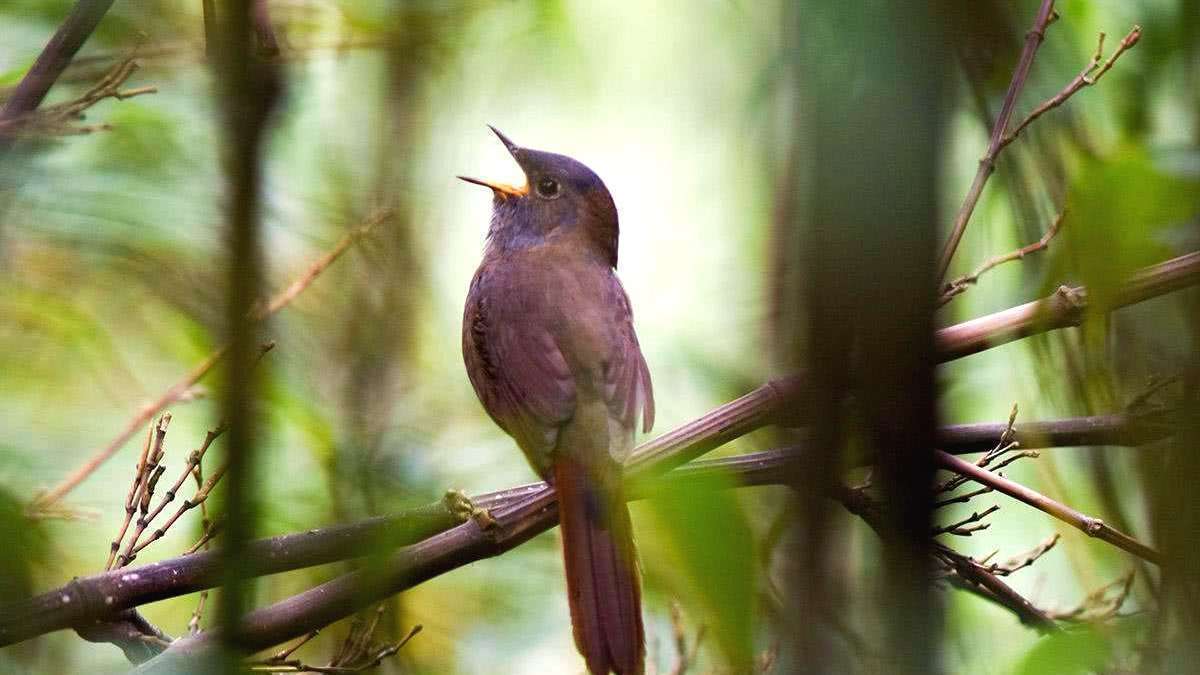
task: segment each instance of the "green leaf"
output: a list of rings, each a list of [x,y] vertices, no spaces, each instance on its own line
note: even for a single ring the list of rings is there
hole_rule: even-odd
[[[649,504],[655,520],[657,538],[673,561],[665,582],[679,585],[677,598],[699,625],[704,625],[714,635],[725,658],[736,672],[752,662],[755,613],[755,548],[748,522],[726,477],[714,477],[694,486],[661,490]]]
[[[1064,675],[1081,674],[1102,671],[1112,657],[1112,642],[1105,636],[1098,633],[1090,626],[1083,626],[1078,629],[1074,629],[1050,636],[1038,642],[1026,655],[1017,670],[1018,675]]]
[[[159,171],[173,164],[185,151],[178,137],[176,121],[160,109],[132,101],[126,101],[107,105],[95,117],[114,126],[112,131],[94,135],[96,164],[104,167],[143,174],[147,171]]]
[[[4,488],[0,488],[0,537],[5,543],[6,555],[0,557],[0,603],[10,603],[30,596],[33,589],[33,570],[45,560],[48,549],[45,535],[40,524],[29,519],[25,513],[25,505]]]
[[[1169,228],[1182,226],[1200,210],[1198,182],[1166,173],[1140,148],[1125,148],[1108,157],[1087,157],[1077,167],[1068,195],[1061,244],[1054,246],[1056,270],[1051,279],[1075,278],[1087,285],[1089,304],[1100,309],[1110,306],[1120,285],[1135,269],[1170,258]]]

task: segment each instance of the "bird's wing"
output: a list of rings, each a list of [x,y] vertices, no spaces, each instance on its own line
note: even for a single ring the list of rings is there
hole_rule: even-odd
[[[627,429],[636,428],[636,416],[641,410],[643,434],[652,428],[655,414],[652,386],[649,371],[641,351],[633,325],[632,311],[627,295],[615,274],[610,273],[607,291],[609,295],[607,306],[612,307],[615,313],[611,320],[614,329],[610,355],[605,364],[605,396],[612,416],[620,420]]]
[[[548,468],[549,455],[557,443],[560,427],[572,417],[576,403],[575,385],[570,368],[551,333],[536,322],[520,316],[519,301],[508,294],[491,294],[483,292],[487,271],[481,268],[472,284],[464,316],[463,351],[470,380],[484,407],[497,424],[514,438],[538,471],[544,475]]]

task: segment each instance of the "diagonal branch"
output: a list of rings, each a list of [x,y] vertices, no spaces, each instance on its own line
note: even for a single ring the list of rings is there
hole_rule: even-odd
[[[945,546],[937,545],[937,553],[954,571],[954,575],[947,577],[951,584],[979,593],[984,597],[994,601],[1013,612],[1023,624],[1034,627],[1043,634],[1058,632],[1060,629],[1053,619],[1022,596],[1004,582],[991,570],[967,556],[960,554]]]
[[[113,3],[113,0],[78,0],[73,9],[47,44],[30,69],[6,100],[0,114],[0,121],[10,121],[36,110],[52,86],[99,23]]]
[[[996,158],[1003,147],[1003,140],[1014,110],[1016,101],[1026,81],[1036,53],[1044,38],[1045,28],[1055,19],[1054,0],[1042,0],[1032,26],[1026,35],[1026,41],[1003,101],[1001,110],[992,130],[988,148],[980,163],[972,184],[956,216],[949,239],[946,243],[939,260],[935,278],[940,283],[944,277],[969,221],[989,177],[994,172]]]
[[[939,301],[939,305],[944,305],[976,283],[981,275],[1002,264],[1022,259],[1026,256],[1048,248],[1050,242],[1057,234],[1061,227],[1065,211],[1060,211],[1044,235],[1037,241],[1001,255],[988,259],[970,274],[958,278],[946,284]]]
[[[935,460],[940,467],[957,474],[967,476],[979,483],[1027,504],[1073,526],[1088,535],[1109,543],[1152,563],[1161,564],[1163,558],[1159,552],[1108,525],[1098,518],[1088,516],[1031,489],[942,451],[936,451]]]
[[[1048,297],[941,329],[935,335],[941,361],[948,361],[971,355],[1011,341],[1061,328],[1079,325],[1088,307],[1086,288],[1063,286]],[[1113,310],[1200,283],[1200,252],[1193,252],[1138,271],[1130,277],[1111,300]]]
[[[997,577],[993,570],[935,541],[933,554],[953,571],[945,578],[952,585],[977,594],[1010,610],[1025,624],[1036,628],[1042,633],[1055,632],[1059,629],[1052,619]],[[859,517],[879,536],[886,536],[886,528],[881,505],[866,494],[864,490],[837,486],[830,497],[844,506],[850,513]]]
[[[10,119],[0,119],[0,134],[5,134],[25,136],[82,134],[112,129],[109,124],[74,126],[71,122],[84,118],[84,112],[101,101],[110,98],[123,100],[147,94],[158,93],[155,86],[146,86],[129,89],[121,88],[138,67],[138,63],[132,58],[127,58],[105,73],[92,87],[79,97],[67,102],[41,108]]]
[[[1122,40],[1112,55],[1102,63],[1105,34],[1100,32],[1096,53],[1082,71],[1057,94],[1043,102],[1027,115],[1025,119],[1003,138],[1001,144],[1002,148],[1014,141],[1020,133],[1042,115],[1051,110],[1060,106],[1081,89],[1095,84],[1115,63],[1120,56],[1140,40],[1142,30],[1141,26],[1135,25]]]
[[[29,510],[36,511],[56,502],[76,487],[114,454],[144,425],[159,411],[183,397],[195,384],[209,373],[227,354],[230,345],[225,344],[215,350],[200,363],[153,401],[143,405],[110,442],[98,450],[58,485],[47,492],[36,497]],[[391,217],[391,212],[386,210],[375,213],[358,226],[346,233],[332,249],[313,263],[301,276],[262,308],[255,311],[254,318],[261,321],[286,307],[351,246],[374,228]]]

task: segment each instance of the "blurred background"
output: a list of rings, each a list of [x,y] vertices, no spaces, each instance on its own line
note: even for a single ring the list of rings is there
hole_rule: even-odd
[[[781,290],[804,278],[802,216],[788,208],[794,187],[812,173],[795,117],[805,113],[797,41],[830,39],[829,24],[806,24],[805,3],[725,1],[636,3],[277,0],[269,3],[285,84],[263,147],[262,233],[267,291],[278,293],[345,234],[381,208],[395,211],[269,323],[258,434],[257,535],[281,534],[428,503],[451,487],[475,494],[535,480],[515,445],[483,413],[464,373],[459,340],[463,301],[484,243],[491,203],[488,191],[457,181],[456,173],[521,184],[521,173],[484,124],[494,124],[519,144],[576,156],[603,177],[621,212],[620,272],[654,381],[660,434],[791,369],[797,358],[790,332],[802,313]],[[145,429],[62,501],[68,512],[27,517],[24,506],[111,440],[132,416],[220,345],[227,274],[221,115],[205,53],[200,1],[116,2],[46,102],[74,100],[126,56],[140,64],[124,87],[155,86],[158,93],[96,103],[74,125],[112,125],[83,134],[55,130],[24,141],[0,165],[0,487],[12,594],[44,590],[103,569]],[[1106,55],[1135,23],[1145,35],[1102,79],[1035,124],[1003,154],[950,269],[951,278],[1040,237],[1064,203],[1073,210],[1050,250],[994,270],[936,314],[943,325],[1032,301],[1063,283],[1113,284],[1126,272],[1196,248],[1196,191],[1200,173],[1200,19],[1195,1],[1062,1],[1017,107],[1016,119],[1076,76],[1107,32]],[[764,486],[689,502],[639,503],[632,508],[645,579],[648,662],[655,673],[670,672],[678,657],[670,608],[678,602],[689,641],[705,631],[693,672],[723,672],[746,654],[769,666],[784,639],[788,489]],[[1185,303],[1168,297],[1120,314],[1100,328],[1019,341],[938,369],[941,423],[1003,422],[1018,403],[1018,422],[1120,410],[1151,380],[1178,372],[1194,355]],[[572,641],[556,531],[507,554],[454,571],[390,601],[382,630],[398,639],[415,623],[425,628],[382,672],[431,673],[582,673]],[[940,137],[929,151],[938,165],[939,246],[967,189],[1038,2],[980,3],[947,43]],[[949,672],[1051,672],[1072,648],[1132,660],[1152,591],[1138,583],[1117,626],[1096,646],[1097,640],[1048,649],[1038,634],[992,603],[949,587],[935,596],[944,613],[940,658]],[[1132,559],[1010,499],[994,497],[1004,509],[988,530],[952,544],[966,555],[1014,555],[1061,531],[1059,546],[1008,582],[1040,607],[1067,611],[1135,565]],[[1006,475],[1152,542],[1148,484],[1132,449],[1060,450],[1011,466]],[[838,551],[850,596],[840,639],[857,646],[863,672],[882,672],[888,659],[875,635],[856,621],[876,601],[866,591],[880,564],[877,537],[860,522],[847,522]],[[0,99],[16,84],[74,3],[59,0],[12,0],[0,8]],[[0,668],[16,672],[126,672],[121,651],[62,631],[0,651]],[[165,462],[179,468],[220,415],[220,369],[202,381],[193,400],[173,404]],[[255,587],[255,606],[290,596],[347,569],[336,565],[262,578]],[[198,599],[188,596],[145,606],[144,615],[172,635],[184,632]],[[176,556],[200,537],[200,519],[188,517],[138,560]],[[768,429],[719,449],[725,455],[770,447],[779,437]],[[345,634],[333,627],[302,650],[318,662]]]

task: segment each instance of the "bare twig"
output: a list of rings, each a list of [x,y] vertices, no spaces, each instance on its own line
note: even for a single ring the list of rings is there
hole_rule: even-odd
[[[296,279],[285,289],[272,298],[264,310],[260,310],[256,318],[261,319],[276,313],[291,303],[315,281],[318,276],[337,260],[347,250],[378,227],[393,217],[394,213],[391,209],[382,209],[371,214],[363,222],[351,229],[325,254],[316,260]]]
[[[973,182],[955,219],[950,236],[939,259],[936,275],[939,284],[945,276],[951,261],[988,179],[994,171],[996,158],[1003,146],[1002,141],[1012,116],[1017,99],[1026,81],[1036,53],[1044,38],[1045,28],[1055,19],[1054,0],[1042,0],[1031,29],[1026,33],[1026,41],[1003,101],[1000,112],[993,127],[988,148],[980,162]]]
[[[201,631],[200,624],[205,606],[209,595],[209,591],[205,590],[200,592],[197,606],[192,615],[188,623],[187,628],[188,634],[193,635],[198,635]]]
[[[1053,548],[1062,535],[1055,533],[1029,551],[1010,558],[1005,562],[1000,564],[993,564],[988,566],[989,571],[999,576],[1008,576],[1020,570],[1030,566]]]
[[[1136,573],[1131,569],[1121,577],[1089,593],[1083,601],[1076,607],[1068,611],[1051,613],[1054,619],[1073,622],[1092,621],[1102,621],[1115,617],[1129,596]]]
[[[989,467],[990,471],[997,472],[1018,460],[1028,458],[1036,458],[1040,457],[1040,453],[1035,450],[1025,450],[1008,455],[1001,461]],[[1013,443],[1011,447],[1016,447]]]
[[[117,567],[122,567],[132,561],[134,555],[154,541],[161,539],[180,514],[173,518],[165,526],[154,531],[149,539],[144,542],[140,542],[141,537],[148,527],[176,497],[177,492],[188,477],[193,475],[210,446],[221,434],[225,429],[224,423],[208,431],[201,446],[189,454],[187,462],[181,474],[151,512],[143,507],[142,516],[138,520],[136,528],[124,552],[118,560]],[[210,535],[199,543],[201,544],[207,541]],[[159,467],[160,474],[163,467]]]
[[[670,605],[670,616],[672,628],[672,633],[676,655],[675,662],[668,675],[685,675],[696,661],[699,649],[705,635],[705,626],[700,626],[697,630],[696,637],[689,647],[688,638],[683,619],[682,609],[677,601],[672,601]]]
[[[269,658],[266,662],[281,662],[285,661],[296,651],[301,647],[316,637],[320,634],[320,630],[313,630],[303,637],[291,645],[282,649]]]
[[[942,468],[958,474],[968,476],[978,483],[992,487],[996,490],[1027,504],[1073,526],[1088,535],[1109,543],[1152,563],[1161,564],[1161,555],[1155,550],[1122,533],[1096,518],[1090,517],[1024,486],[942,451],[935,451],[935,461]]]
[[[982,589],[984,595],[1013,611],[1023,623],[1045,633],[1059,632],[1059,628],[1052,618],[1038,608],[1002,581],[985,567],[970,558],[942,545],[935,545],[936,554],[947,563],[956,574],[968,587]],[[949,577],[953,581],[957,577]]]
[[[1045,234],[1037,241],[1004,254],[993,257],[983,263],[970,274],[956,279],[946,284],[939,301],[939,305],[944,305],[976,283],[981,275],[1002,264],[1022,259],[1026,256],[1047,248],[1050,242],[1060,230],[1065,212],[1060,211]]]
[[[158,412],[184,395],[201,379],[209,373],[227,354],[229,346],[225,344],[217,349],[156,399],[141,407],[114,439],[97,451],[58,485],[35,499],[30,508],[35,510],[56,502],[76,487],[114,454],[148,421]],[[255,314],[256,318],[263,319],[283,309],[311,285],[313,281],[352,245],[376,227],[391,217],[391,211],[383,210],[371,215],[361,224],[344,235],[330,251],[312,263],[301,276]]]
[[[79,0],[10,96],[5,100],[3,108],[0,112],[0,122],[13,120],[36,110],[52,86],[99,23],[113,3],[113,0]]]
[[[1016,436],[1015,425],[1018,412],[1018,406],[1015,402],[1011,409],[1008,421],[997,443],[974,463],[979,467],[987,467],[993,462],[1019,446],[1019,442],[1012,440]],[[956,475],[942,484],[935,486],[933,490],[934,494],[949,493],[964,484],[969,480],[966,476]],[[938,502],[938,505],[945,505],[958,502],[964,502],[985,491],[978,491],[962,496],[966,498],[956,498]],[[1008,459],[1003,462],[1001,466],[1011,463],[1012,459]],[[1036,453],[1022,455],[1037,457]]]
[[[130,549],[125,564],[135,559],[138,553],[162,537],[183,514],[201,504],[208,498],[212,490],[225,474],[227,468],[227,464],[219,467],[190,498],[184,501],[181,505],[162,527],[154,531],[150,537]]]
[[[309,673],[338,674],[359,673],[376,668],[386,659],[396,654],[410,641],[423,630],[423,626],[417,624],[398,642],[380,646],[371,646],[370,641],[380,614],[376,611],[374,618],[369,625],[356,622],[341,646],[338,654],[328,665],[320,666],[305,663],[301,660],[289,658],[294,651],[317,635],[318,631],[311,632],[294,645],[279,652],[265,661],[251,662],[248,666],[249,672],[286,673]]]
[[[944,579],[956,586],[975,593],[1012,611],[1024,624],[1032,626],[1042,632],[1053,632],[1058,630],[1057,625],[1044,613],[998,578],[980,563],[936,541],[932,545],[933,554],[950,572]],[[841,503],[849,512],[859,517],[880,536],[887,536],[882,507],[863,490],[836,486],[830,497]]]
[[[180,64],[187,65],[202,64],[207,60],[205,47],[189,40],[173,40],[141,44],[137,47],[136,56],[140,64],[148,68]],[[355,37],[351,36],[333,40],[283,44],[281,54],[269,60],[281,63],[299,62],[313,55],[329,52],[340,54],[353,50],[370,50],[385,47],[390,43],[378,37]],[[112,65],[129,57],[128,49],[90,52],[73,60],[71,64],[57,80],[61,83],[89,83],[108,72]],[[15,86],[0,87],[0,101],[15,90]]]
[[[184,555],[194,553],[202,547],[207,550],[212,539],[219,534],[222,526],[220,521],[206,523],[201,538],[194,544],[184,551]],[[206,502],[201,502],[202,509]]]
[[[109,71],[90,89],[78,98],[68,102],[44,108],[7,120],[0,120],[0,134],[27,136],[81,134],[101,130],[111,130],[110,124],[75,126],[72,122],[82,119],[85,111],[101,101],[110,98],[124,100],[146,94],[157,93],[157,87],[145,86],[129,89],[120,89],[126,80],[137,70],[138,64],[134,59],[130,58],[119,63]]]
[[[981,512],[977,511],[957,522],[944,526],[937,526],[931,529],[931,535],[951,534],[959,536],[970,536],[974,533],[988,528],[990,524],[981,522],[990,515],[1000,509],[999,505],[993,505]]]
[[[1079,325],[1088,306],[1086,287],[1062,286],[1050,296],[1028,303],[938,330],[935,335],[941,362],[957,359],[1022,338],[1060,328]],[[1194,285],[1200,280],[1200,252],[1193,252],[1138,271],[1127,280],[1110,300],[1109,310],[1131,305],[1153,297]]]
[[[207,509],[207,501],[200,503],[201,513],[201,525],[203,533],[201,539],[184,553],[192,553],[201,548],[209,550],[209,542],[218,533],[220,522],[210,522]],[[200,447],[196,452],[196,461],[190,472],[196,483],[197,489],[201,489],[204,484],[202,460],[207,448],[215,438],[211,429]],[[199,595],[196,607],[188,623],[187,630],[188,634],[195,635],[201,631],[200,623],[209,595],[209,590],[204,590]]]
[[[115,559],[115,566],[120,568],[129,562],[131,552],[147,523],[147,515],[155,487],[165,468],[161,463],[165,453],[163,447],[168,424],[172,418],[168,411],[162,415],[155,429],[155,439],[146,459],[139,466],[140,484],[133,504],[126,504],[127,521],[130,514],[130,506],[136,506],[140,514],[137,520],[135,532],[126,544],[124,552]],[[127,528],[123,527],[120,534],[124,535]],[[111,552],[109,566],[113,564]],[[119,543],[119,537],[113,544]]]
[[[1060,106],[1081,89],[1093,85],[1107,72],[1112,68],[1118,58],[1140,40],[1142,28],[1136,24],[1121,41],[1111,56],[1102,63],[1105,34],[1100,32],[1096,51],[1092,58],[1080,73],[1059,92],[1036,107],[1029,115],[1002,139],[1001,147],[1006,146],[1017,138],[1023,130],[1045,113]]]
[[[155,434],[156,425],[151,427],[148,431],[141,455],[135,469],[135,475],[125,501],[125,519],[117,535],[111,543],[109,556],[105,566],[106,570],[110,569],[131,522],[134,513],[136,512],[138,497],[144,477],[150,447]]]
[[[935,502],[932,508],[937,509],[957,503],[967,503],[974,497],[989,493],[994,489],[985,486],[976,490],[956,496],[948,498]]]

